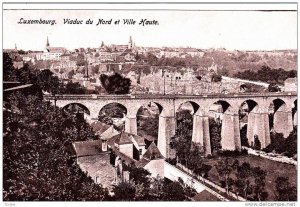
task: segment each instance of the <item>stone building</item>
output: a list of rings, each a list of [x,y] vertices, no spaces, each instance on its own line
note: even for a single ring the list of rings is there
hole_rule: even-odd
[[[155,144],[152,142],[146,151],[142,158],[136,165],[139,167],[141,167],[149,171],[150,172],[152,177],[158,177],[156,176],[163,177],[164,177],[164,158]]]
[[[101,140],[92,140],[88,141],[74,142],[72,145],[77,159],[77,163],[83,172],[87,172],[87,175],[93,179],[95,183],[101,183],[104,188],[110,188],[114,180],[114,167],[110,163],[110,154],[111,152],[106,149],[101,145],[103,144]]]
[[[285,80],[284,83],[284,90],[287,91],[297,91],[297,78],[289,78]]]

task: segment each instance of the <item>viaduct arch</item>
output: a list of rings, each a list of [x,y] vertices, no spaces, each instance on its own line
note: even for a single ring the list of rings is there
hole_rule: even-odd
[[[247,137],[249,142],[253,142],[256,134],[259,138],[262,148],[266,147],[270,142],[269,113],[270,104],[278,105],[274,114],[274,129],[286,136],[292,131],[292,127],[283,127],[284,125],[293,126],[293,114],[292,110],[295,106],[297,98],[297,93],[285,92],[283,93],[247,94],[225,94],[203,95],[109,95],[45,95],[44,99],[52,102],[59,107],[64,107],[69,104],[74,103],[80,104],[86,107],[90,113],[91,120],[97,120],[100,110],[106,105],[112,103],[118,103],[126,107],[127,111],[125,123],[125,131],[133,134],[137,134],[137,113],[140,107],[151,102],[155,103],[158,107],[160,112],[159,117],[158,146],[161,152],[165,157],[169,157],[170,153],[170,138],[175,135],[176,123],[176,111],[182,104],[188,102],[192,105],[194,110],[193,117],[193,126],[192,141],[199,143],[204,147],[206,155],[211,154],[211,150],[209,130],[209,108],[215,103],[222,104],[223,115],[221,135],[222,139],[221,141],[222,149],[229,150],[241,150],[239,116],[239,108],[244,102],[249,106],[248,117]]]

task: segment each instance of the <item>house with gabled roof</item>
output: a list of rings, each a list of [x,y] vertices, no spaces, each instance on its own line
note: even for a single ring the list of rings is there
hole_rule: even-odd
[[[152,142],[142,157],[137,163],[136,165],[137,167],[141,167],[149,171],[150,172],[152,177],[158,177],[156,176],[164,177],[164,156],[162,155],[157,147],[154,142]]]

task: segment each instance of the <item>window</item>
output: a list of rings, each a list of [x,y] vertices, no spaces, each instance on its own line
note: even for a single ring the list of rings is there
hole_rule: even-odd
[[[142,155],[142,149],[139,149],[139,155]]]

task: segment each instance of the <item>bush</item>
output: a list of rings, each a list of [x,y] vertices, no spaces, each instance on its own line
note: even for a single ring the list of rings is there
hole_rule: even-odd
[[[218,155],[221,156],[227,157],[236,156],[243,155],[247,155],[248,153],[247,149],[242,149],[241,151],[235,150],[222,150],[218,151]]]
[[[246,125],[242,127],[240,131],[241,145],[246,147],[250,147],[247,136],[247,125]]]
[[[167,158],[166,161],[167,162],[172,165],[176,165],[177,163],[177,162],[176,158]]]
[[[261,143],[257,135],[254,135],[254,144],[253,148],[256,150],[260,150],[261,148]]]

